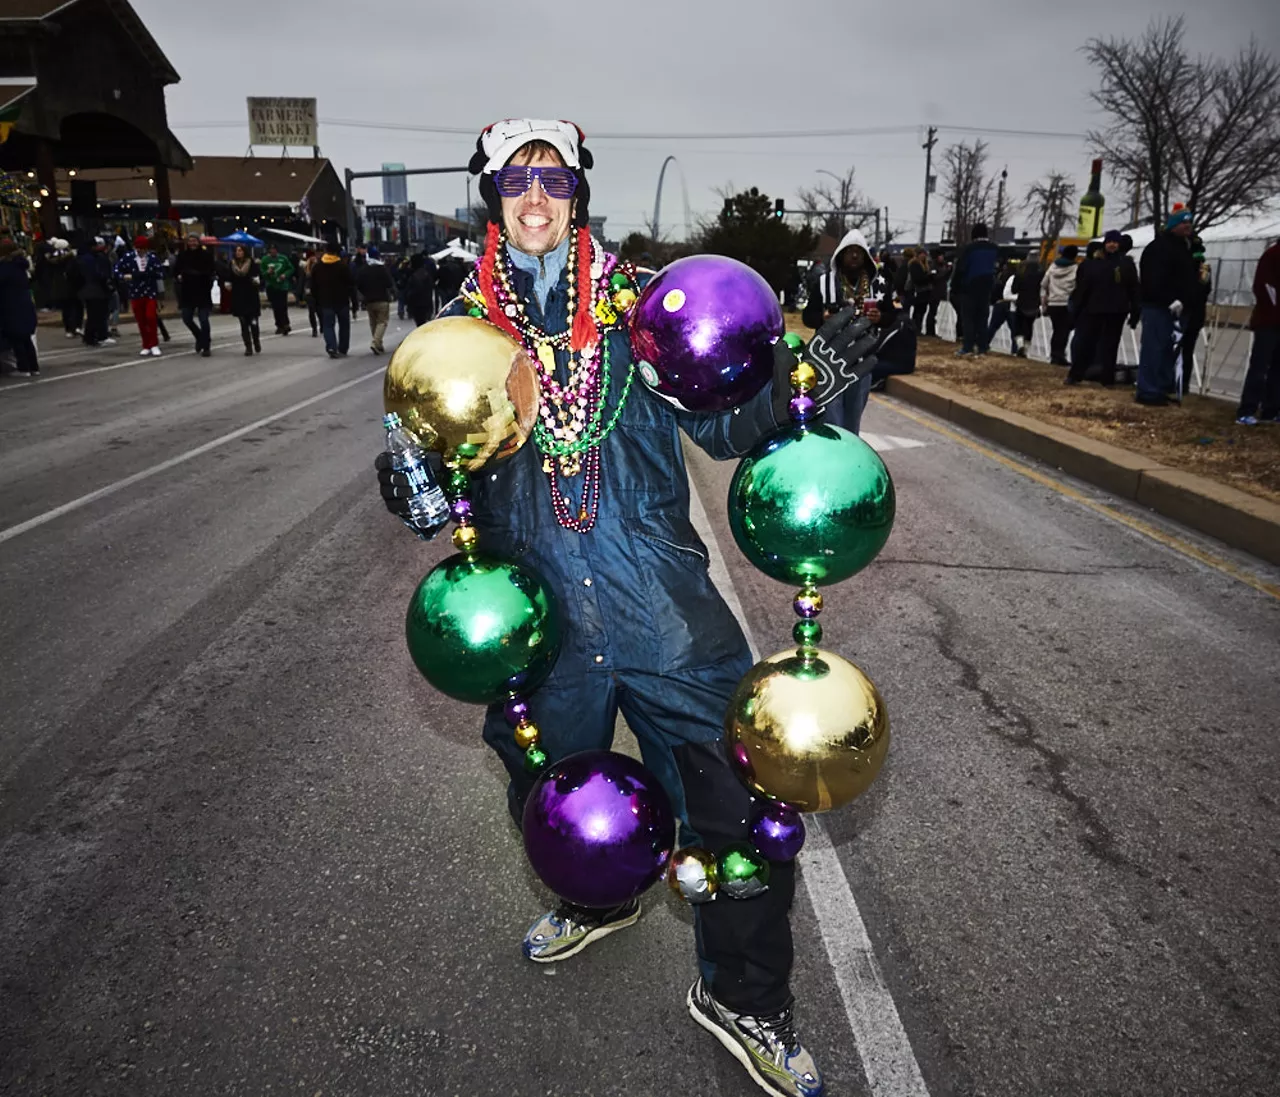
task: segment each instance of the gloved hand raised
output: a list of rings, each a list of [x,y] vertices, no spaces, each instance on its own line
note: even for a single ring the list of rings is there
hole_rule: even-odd
[[[374,462],[384,503],[388,510],[399,518],[422,540],[432,540],[448,523],[447,511],[440,521],[432,522],[416,517],[411,513],[409,500],[421,490],[405,472],[397,471],[392,467],[391,453],[381,452]],[[438,453],[427,451],[427,461],[436,483],[441,482],[443,475],[443,461]]]
[[[873,369],[877,360],[873,353],[881,334],[868,318],[859,315],[855,308],[849,307],[835,314],[817,330],[809,344],[796,353],[781,338],[775,345],[774,395],[773,400],[775,416],[779,422],[786,422],[791,394],[789,376],[798,361],[808,362],[817,372],[817,380],[809,395],[820,409],[839,397],[851,386]]]

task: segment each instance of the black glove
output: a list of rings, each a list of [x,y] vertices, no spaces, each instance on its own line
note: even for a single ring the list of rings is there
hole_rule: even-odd
[[[390,452],[382,452],[375,460],[374,466],[377,471],[382,496],[387,509],[399,518],[422,540],[432,540],[448,523],[447,519],[437,524],[426,525],[410,515],[408,501],[415,493],[415,487],[404,473],[396,471],[392,468]],[[443,462],[439,454],[428,450],[427,455],[428,464],[437,483],[443,480]]]
[[[873,369],[877,360],[873,353],[880,339],[880,332],[868,319],[860,316],[855,308],[849,307],[842,310],[825,322],[815,333],[809,344],[796,353],[781,339],[775,344],[774,413],[779,422],[784,422],[789,418],[788,405],[791,397],[790,374],[798,361],[808,362],[817,372],[817,380],[809,395],[820,409],[834,400]]]

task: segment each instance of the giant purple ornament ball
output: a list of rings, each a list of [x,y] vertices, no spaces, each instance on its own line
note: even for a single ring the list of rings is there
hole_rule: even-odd
[[[668,796],[656,777],[641,762],[611,751],[587,751],[567,757],[546,770],[528,798],[523,815],[523,838],[528,859],[540,879],[561,898],[584,907],[613,908],[642,893],[664,874],[675,844],[675,821]]]
[[[786,329],[776,293],[758,273],[739,261],[720,255],[697,255],[680,259],[663,268],[645,287],[630,317],[632,349],[642,381],[651,389],[682,409],[699,412],[717,412],[737,407],[754,397],[771,379],[773,371],[773,345]]]

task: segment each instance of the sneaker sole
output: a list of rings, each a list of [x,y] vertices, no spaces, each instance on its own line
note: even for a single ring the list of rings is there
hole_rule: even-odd
[[[537,956],[526,954],[526,958],[532,962],[545,964],[567,959],[579,953],[589,945],[615,932],[635,924],[641,916],[641,910],[637,909],[635,913],[627,918],[609,924],[584,936],[577,944],[568,949],[549,955]]]
[[[733,1055],[745,1069],[753,1081],[763,1090],[777,1097],[793,1097],[769,1083],[759,1072],[749,1052],[730,1034],[718,1023],[704,1014],[695,1003],[691,986],[686,998],[688,1010],[694,1022],[716,1037],[723,1047]]]

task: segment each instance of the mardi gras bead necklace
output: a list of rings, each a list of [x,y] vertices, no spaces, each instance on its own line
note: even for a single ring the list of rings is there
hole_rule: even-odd
[[[532,433],[550,486],[553,509],[559,525],[583,534],[591,531],[598,516],[600,496],[600,447],[616,427],[631,390],[635,367],[630,363],[619,399],[611,411],[607,405],[612,382],[608,331],[622,326],[638,295],[634,268],[603,252],[598,243],[580,229],[577,247],[570,247],[566,264],[568,330],[550,335],[529,317],[525,305],[514,289],[505,232],[492,232],[491,303],[482,289],[485,256],[461,292],[471,305],[470,311],[515,334],[535,362],[541,385],[539,416]],[[578,297],[584,290],[588,293],[594,338],[575,348],[575,317],[580,310]],[[560,484],[560,478],[570,479],[584,476],[579,502],[576,508]],[[556,350],[569,353],[564,382],[557,377]],[[580,268],[585,261],[589,267],[585,279]]]

